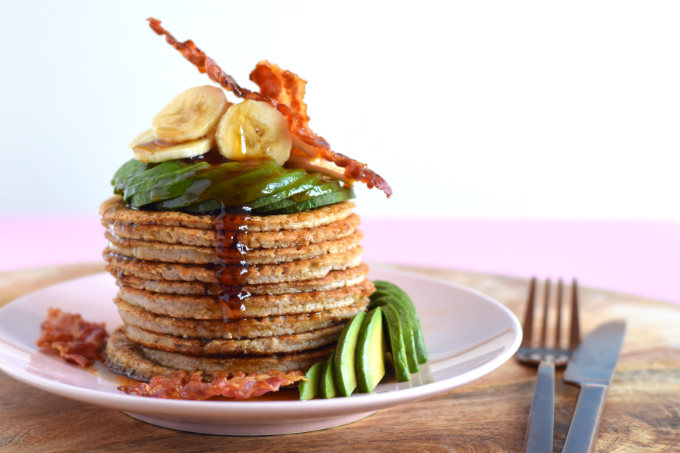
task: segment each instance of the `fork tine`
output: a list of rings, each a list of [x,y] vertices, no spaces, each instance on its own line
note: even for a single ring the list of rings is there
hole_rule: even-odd
[[[558,279],[557,296],[557,316],[556,325],[555,342],[554,347],[559,350],[561,343],[561,324],[563,288],[563,284],[562,279]]]
[[[535,296],[536,278],[532,277],[530,284],[528,297],[525,312],[525,318],[523,328],[523,339],[520,347],[529,347],[531,344],[533,328],[534,302]]]
[[[542,333],[541,338],[541,342],[540,347],[546,347],[547,340],[548,318],[549,310],[550,288],[551,284],[550,279],[547,279],[545,284],[544,291],[544,307]]]
[[[576,279],[573,279],[572,284],[572,306],[571,317],[570,338],[570,342],[569,346],[572,350],[576,348],[580,342],[580,330],[578,300],[578,285]]]

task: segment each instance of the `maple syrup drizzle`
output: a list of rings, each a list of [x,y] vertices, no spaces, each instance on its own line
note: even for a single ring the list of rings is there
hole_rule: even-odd
[[[207,162],[214,166],[229,162],[229,160],[222,156],[217,150],[213,149],[202,155],[184,159],[182,160],[187,164],[191,165],[202,162]]]
[[[142,383],[143,383],[143,381],[137,380],[127,376],[116,376],[117,383],[121,386],[136,386]]]
[[[134,148],[138,148],[143,149],[151,153],[154,153],[166,150],[169,147],[176,145],[177,144],[160,139],[156,139],[150,142],[141,143],[134,146]]]
[[[223,208],[216,218],[215,222],[216,234],[216,251],[218,259],[216,266],[216,276],[219,282],[220,289],[218,297],[222,306],[223,320],[227,322],[236,318],[240,318],[240,313],[245,310],[244,300],[250,297],[250,293],[243,288],[250,268],[245,259],[250,249],[238,237],[242,235],[247,236],[250,217],[250,209],[246,207],[231,207],[227,209]]]

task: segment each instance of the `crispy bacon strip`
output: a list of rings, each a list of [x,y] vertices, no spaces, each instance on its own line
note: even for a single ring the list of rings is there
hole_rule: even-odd
[[[309,117],[307,113],[307,106],[303,100],[305,93],[305,87],[307,82],[295,74],[289,71],[281,69],[277,64],[273,64],[267,61],[262,61],[257,64],[255,69],[250,73],[250,80],[257,84],[260,89],[260,93],[265,96],[278,102],[289,106],[297,118],[298,122],[298,126],[302,129],[308,129]]]
[[[364,182],[370,188],[376,187],[384,192],[388,197],[392,195],[392,191],[388,183],[364,164],[339,153],[332,151],[327,141],[314,133],[308,127],[309,118],[306,112],[306,106],[303,101],[305,81],[290,71],[285,71],[267,62],[260,62],[251,75],[251,79],[260,87],[260,93],[254,92],[238,85],[234,78],[227,74],[190,40],[179,42],[166,30],[161,25],[161,21],[149,17],[150,27],[159,35],[164,35],[167,42],[177,50],[202,73],[207,73],[209,78],[241,98],[267,102],[283,114],[293,135],[293,146],[301,150],[314,159],[324,159],[344,169],[346,179]]]
[[[204,382],[202,378],[202,372],[198,371],[188,374],[184,371],[171,373],[168,377],[158,376],[153,377],[148,384],[142,383],[136,386],[121,386],[117,388],[128,394],[135,394],[141,396],[170,399],[203,400],[216,396],[240,399],[257,397],[269,392],[277,392],[282,385],[289,385],[301,380],[305,380],[303,373],[299,371],[287,373],[276,370],[272,370],[265,373],[257,372],[249,374],[239,371],[230,375],[225,372],[216,372],[211,382]]]
[[[108,338],[104,323],[91,323],[86,321],[78,314],[67,313],[55,308],[49,308],[46,319],[41,326],[41,335],[35,344],[45,350],[57,350],[62,358],[69,362],[77,364],[82,367],[90,366],[96,359],[99,350]]]

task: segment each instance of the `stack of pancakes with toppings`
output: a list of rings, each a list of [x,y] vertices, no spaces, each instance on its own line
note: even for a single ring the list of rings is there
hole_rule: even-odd
[[[268,61],[259,62],[249,78],[259,87],[259,93],[242,87],[192,43],[176,41],[155,19],[150,19],[150,27],[218,85],[191,88],[173,98],[152,120],[152,128],[140,134],[129,146],[135,157],[117,170],[112,182],[116,196],[104,202],[99,210],[109,243],[103,254],[108,268],[120,288],[115,301],[124,324],[110,338],[103,353],[112,369],[142,380],[179,371],[201,371],[207,380],[219,372],[307,371],[313,364],[327,360],[333,351],[345,324],[367,308],[374,287],[366,277],[369,269],[361,260],[359,217],[353,213],[353,183],[362,182],[392,195],[388,183],[364,164],[331,150],[328,142],[311,131],[304,98],[306,81]],[[231,104],[224,91],[242,99]]]
[[[345,323],[366,308],[373,286],[366,278],[369,267],[361,262],[359,217],[353,213],[354,203],[346,201],[303,213],[259,217],[229,214],[220,216],[194,215],[178,212],[156,212],[128,209],[119,196],[105,201],[100,210],[109,244],[104,253],[108,271],[115,277],[120,290],[115,301],[125,325],[117,330],[107,344],[105,354],[112,369],[146,381],[155,375],[167,375],[176,370],[201,370],[208,379],[217,371],[243,371],[247,373],[275,369],[282,371],[305,370],[315,363],[326,360],[334,348]]]

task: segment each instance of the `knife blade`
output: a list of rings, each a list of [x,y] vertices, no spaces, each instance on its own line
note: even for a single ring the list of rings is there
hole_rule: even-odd
[[[580,386],[579,395],[569,431],[563,449],[563,453],[590,453],[594,451],[602,413],[607,394],[625,335],[626,325],[624,321],[612,321],[600,326],[584,338],[574,352],[565,371],[563,378],[566,382]]]

